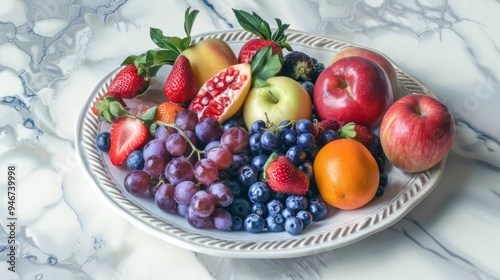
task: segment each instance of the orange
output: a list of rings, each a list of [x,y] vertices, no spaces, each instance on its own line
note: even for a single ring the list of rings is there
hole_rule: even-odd
[[[157,110],[155,117],[156,120],[162,121],[162,122],[171,124],[175,122],[174,121],[176,114],[180,111],[186,109],[181,106],[177,104],[170,102],[167,101],[162,103],[158,105]]]
[[[380,176],[377,164],[375,159],[364,145],[357,141],[352,139],[339,139],[331,142],[321,148],[316,157],[313,164],[315,180],[320,193],[323,199],[332,206],[344,210],[351,210],[359,208],[371,201],[375,195],[379,185]]]

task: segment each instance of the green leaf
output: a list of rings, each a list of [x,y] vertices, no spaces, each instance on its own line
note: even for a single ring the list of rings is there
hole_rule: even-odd
[[[265,80],[262,79],[258,77],[253,77],[252,86],[252,87],[257,88],[263,87],[268,85],[269,83]]]
[[[144,122],[144,124],[148,127],[150,127],[155,117],[157,110],[157,106],[156,106],[149,108],[141,117],[141,118]]]
[[[277,55],[273,55],[269,58],[268,58],[267,62],[264,67],[258,75],[258,77],[264,80],[266,80],[272,77],[276,76],[276,74],[278,74],[282,67],[282,64],[281,64],[279,55],[275,54]]]
[[[155,122],[156,123],[152,123],[149,127],[149,131],[150,135],[154,135],[156,130],[158,126],[159,125]]]
[[[155,64],[154,63],[154,59],[158,51],[154,50],[150,50],[148,51],[147,51],[145,56],[145,60],[144,64],[149,65]]]
[[[149,73],[146,68],[142,67],[139,67],[138,70],[138,75],[143,77],[147,77]]]
[[[142,55],[141,55],[136,58],[133,62],[137,69],[141,68],[141,65],[146,63],[146,54]]]
[[[130,64],[135,63],[133,62],[141,56],[142,55],[131,55],[127,57],[121,64],[121,66],[129,65]]]
[[[266,46],[257,51],[257,53],[253,56],[251,61],[250,64],[252,71],[252,76],[255,76],[262,71],[262,69],[265,65],[267,61],[268,57],[272,56],[272,48],[268,46]]]
[[[150,37],[151,39],[158,47],[166,49],[169,49],[170,47],[168,43],[168,40],[171,38],[166,36],[163,34],[163,31],[157,28],[152,28],[151,26],[150,31]]]
[[[185,50],[189,48],[191,44],[191,39],[193,39],[189,36],[188,36],[184,38],[183,38],[180,43],[180,48],[181,50]]]
[[[148,68],[149,73],[151,77],[155,77],[163,65],[153,65]]]
[[[154,118],[156,114],[157,110],[157,106],[152,106],[154,107],[149,108],[141,117],[142,120],[147,121],[152,121]]]
[[[281,69],[283,64],[283,61],[281,56],[277,54],[273,55],[271,47],[263,47],[253,56],[250,65],[251,65],[253,81],[252,86],[257,87],[261,87],[267,84],[266,80],[277,75]]]
[[[109,111],[111,115],[117,119],[125,116],[129,115],[129,113],[120,103],[116,101],[113,101],[109,103]],[[106,109],[105,112],[107,111]]]
[[[190,37],[191,33],[192,27],[197,16],[199,12],[198,10],[189,11],[191,7],[188,7],[185,12],[184,27],[185,32],[188,37]]]
[[[185,49],[182,49],[182,39],[179,37],[177,37],[173,36],[175,37],[170,37],[170,40],[169,38],[168,42],[172,48],[173,46],[179,53]]]
[[[150,28],[150,36],[153,42],[159,47],[163,49],[174,51],[178,53],[179,55],[182,50],[180,48],[180,43],[182,39],[178,37],[172,37],[166,36],[164,35],[162,30],[155,28]]]
[[[154,61],[154,65],[163,65],[167,64],[172,65],[175,61],[177,58],[179,54],[177,52],[169,50],[160,50],[155,54]]]
[[[101,122],[105,120],[106,121],[112,123],[115,119],[114,117],[109,110],[104,110],[103,112],[102,110],[100,117],[99,115],[99,119]]]
[[[270,41],[271,37],[270,36],[266,37],[270,32],[269,24],[266,22],[259,16],[254,12],[251,14],[245,11],[233,9],[236,18],[241,27],[246,30],[253,33],[259,37]]]

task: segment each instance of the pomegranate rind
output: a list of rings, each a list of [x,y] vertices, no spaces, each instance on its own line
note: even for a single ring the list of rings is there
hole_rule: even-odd
[[[251,86],[251,67],[248,62],[229,66],[219,72],[206,81],[201,87],[197,94],[190,103],[188,109],[197,113],[200,120],[209,117],[217,119],[221,124],[236,114],[243,105]]]

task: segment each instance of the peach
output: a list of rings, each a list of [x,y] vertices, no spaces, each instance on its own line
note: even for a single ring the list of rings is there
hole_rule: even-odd
[[[181,53],[188,58],[194,74],[198,89],[209,79],[222,70],[232,65],[239,64],[235,54],[228,44],[222,40],[215,38],[208,38],[194,44]]]

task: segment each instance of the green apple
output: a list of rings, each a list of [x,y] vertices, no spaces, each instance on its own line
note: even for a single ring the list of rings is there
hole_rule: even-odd
[[[246,126],[250,130],[252,123],[258,120],[268,120],[272,122],[276,125],[285,120],[289,120],[310,119],[312,115],[312,102],[310,96],[301,84],[291,78],[283,76],[276,76],[267,80],[268,84],[265,86],[251,89],[244,104],[243,115]]]

